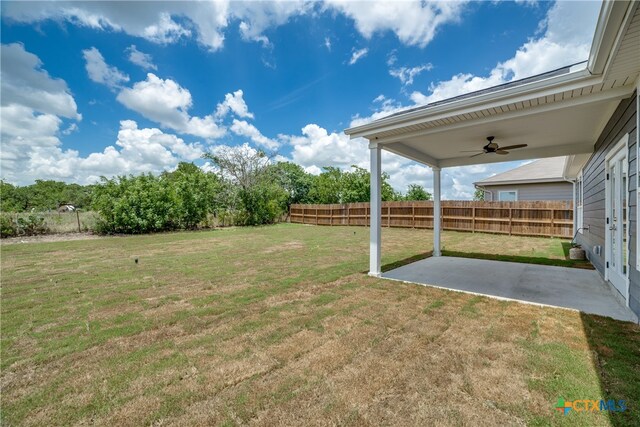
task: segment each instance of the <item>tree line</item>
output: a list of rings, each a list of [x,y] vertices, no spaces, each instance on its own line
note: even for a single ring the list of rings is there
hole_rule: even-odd
[[[216,223],[226,225],[259,225],[277,222],[287,214],[291,203],[315,203],[319,204],[363,202],[370,201],[369,171],[356,166],[346,171],[333,167],[327,167],[318,175],[309,174],[299,165],[289,162],[274,162],[265,152],[253,150],[247,146],[223,148],[204,156],[212,166],[208,172],[192,163],[181,162],[175,170],[157,175],[147,174],[102,178],[99,183],[85,186],[54,181],[37,180],[33,185],[19,187],[1,181],[1,211],[6,212],[33,212],[55,210],[62,204],[71,204],[80,209],[96,211],[99,215],[98,231],[105,233],[139,233],[198,228]],[[382,177],[382,197],[383,201],[404,200],[431,200],[431,195],[420,185],[411,185],[405,195],[397,191],[389,184],[389,176],[385,173]]]

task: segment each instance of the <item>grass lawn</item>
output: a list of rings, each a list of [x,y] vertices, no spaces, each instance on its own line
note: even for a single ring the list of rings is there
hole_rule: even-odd
[[[368,228],[322,227],[284,224],[276,226],[61,242],[2,245],[1,356],[2,425],[239,425],[243,424],[280,425],[640,425],[640,328],[636,325],[573,312],[497,300],[368,277]],[[446,251],[489,254],[496,257],[564,260],[563,240],[444,232],[443,241]],[[383,229],[383,265],[399,265],[431,248],[432,232],[403,229]],[[562,414],[553,409],[560,396],[565,399],[626,399],[629,409],[622,413],[590,412]]]

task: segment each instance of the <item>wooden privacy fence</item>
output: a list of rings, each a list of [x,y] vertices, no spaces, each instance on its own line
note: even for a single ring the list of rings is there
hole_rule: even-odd
[[[441,219],[442,229],[475,232],[498,233],[513,235],[539,236],[573,238],[573,204],[569,201],[537,201],[495,202],[473,201],[441,201]],[[348,204],[300,204],[292,205],[290,211],[290,222],[295,223],[321,225],[368,226],[370,218],[369,203],[352,203]],[[433,201],[428,201],[382,202],[382,227],[433,228]]]

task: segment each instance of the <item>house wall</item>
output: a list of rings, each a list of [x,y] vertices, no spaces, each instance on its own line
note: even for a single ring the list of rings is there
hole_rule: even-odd
[[[561,200],[565,201],[572,200],[572,195],[573,187],[571,183],[567,182],[557,182],[553,183],[523,184],[516,185],[490,186],[482,186],[492,194],[486,193],[485,201],[498,201],[498,191],[518,191],[518,201],[525,201],[554,200]]]
[[[629,216],[629,271],[630,293],[629,306],[640,317],[640,273],[636,269],[637,237],[637,200],[636,196],[637,184],[637,158],[636,154],[637,134],[637,91],[632,97],[621,101],[618,107],[606,125],[595,145],[593,154],[583,169],[583,226],[590,228],[577,235],[577,241],[587,253],[589,259],[597,270],[604,276],[605,268],[605,232],[606,228],[605,211],[605,158],[607,154],[620,140],[625,134],[629,133],[628,149],[629,175],[628,181],[629,185]],[[594,253],[594,246],[602,246],[600,254]]]

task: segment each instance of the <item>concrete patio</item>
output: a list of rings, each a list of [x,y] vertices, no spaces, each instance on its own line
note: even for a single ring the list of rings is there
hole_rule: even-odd
[[[531,303],[578,310],[587,313],[611,317],[620,320],[638,322],[636,315],[618,299],[611,288],[604,282],[597,271],[571,268],[453,257],[431,257],[384,273],[383,278],[439,287],[453,290]]]

